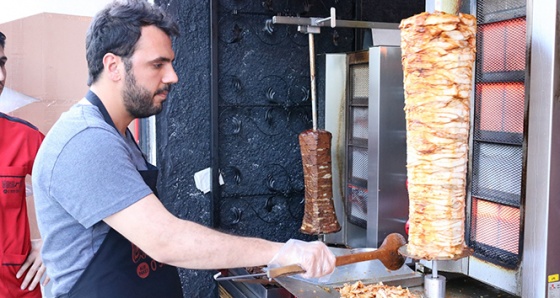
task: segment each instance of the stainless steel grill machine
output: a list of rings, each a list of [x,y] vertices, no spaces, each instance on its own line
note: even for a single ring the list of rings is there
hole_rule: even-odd
[[[544,0],[485,0],[481,1],[426,1],[426,11],[441,10],[470,13],[477,17],[477,53],[476,70],[473,86],[471,134],[468,179],[465,241],[473,250],[473,255],[459,260],[436,262],[439,270],[465,274],[492,286],[522,297],[560,297],[560,258],[556,252],[560,247],[559,221],[555,220],[560,209],[560,184],[556,182],[560,173],[559,147],[560,111],[558,97],[558,3]],[[376,44],[375,37],[369,48],[361,52],[342,54],[327,54],[326,63],[326,130],[340,132],[333,136],[333,164],[340,165],[333,174],[337,209],[343,231],[325,237],[326,242],[341,243],[354,247],[376,247],[387,233],[404,231],[408,208],[406,190],[404,114],[398,86],[401,69],[397,63],[391,66],[386,61],[400,49]],[[431,262],[419,261],[418,266],[432,267]]]
[[[430,0],[426,2],[426,11],[437,9],[466,12],[478,16],[476,75],[473,82],[471,147],[468,176],[466,242],[474,251],[472,256],[452,261],[437,261],[437,270],[460,273],[521,297],[560,297],[560,258],[557,253],[560,247],[560,221],[556,220],[560,211],[560,176],[560,104],[558,47],[560,10],[558,2],[547,0],[514,0],[448,1]],[[389,28],[372,28],[371,43],[367,49],[355,53],[327,54],[325,58],[325,106],[326,130],[332,132],[333,191],[337,216],[342,226],[339,233],[325,235],[324,242],[352,247],[377,247],[386,235],[392,232],[403,233],[408,211],[406,188],[404,115],[402,97],[402,74],[397,30]],[[418,261],[418,267],[433,267],[430,262]]]

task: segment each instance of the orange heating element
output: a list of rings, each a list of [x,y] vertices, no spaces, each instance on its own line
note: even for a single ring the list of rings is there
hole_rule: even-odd
[[[480,36],[482,36],[482,72],[487,73],[513,71],[524,71],[525,67],[526,47],[525,43],[526,39],[526,22],[525,17],[501,22],[481,25],[479,27]]]
[[[474,236],[477,242],[508,251],[514,254],[518,254],[519,245],[520,223],[520,209],[481,200],[473,199],[473,217],[474,215],[473,228]]]
[[[480,130],[487,131],[514,133],[523,133],[524,109],[524,83],[520,82],[515,82],[511,83],[481,83],[477,85],[477,94],[480,94]]]

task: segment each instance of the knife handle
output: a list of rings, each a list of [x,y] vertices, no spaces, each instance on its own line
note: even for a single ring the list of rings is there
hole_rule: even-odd
[[[383,250],[375,250],[371,251],[357,253],[338,256],[336,258],[336,266],[340,266],[354,263],[378,259],[382,253]]]
[[[294,264],[290,265],[268,269],[267,274],[269,278],[274,278],[282,276],[296,274],[305,272],[305,270],[298,265],[297,264]]]

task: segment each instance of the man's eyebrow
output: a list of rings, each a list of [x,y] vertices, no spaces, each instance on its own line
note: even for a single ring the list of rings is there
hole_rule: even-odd
[[[154,62],[171,62],[172,60],[172,59],[165,57],[159,57],[151,61]]]

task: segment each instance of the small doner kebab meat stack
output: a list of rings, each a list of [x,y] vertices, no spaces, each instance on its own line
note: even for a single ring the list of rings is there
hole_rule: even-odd
[[[470,97],[472,86],[472,75],[476,49],[475,46],[476,20],[474,16],[463,14],[455,15],[442,12],[429,13],[425,12],[400,21],[402,61],[404,77],[406,123],[407,127],[407,166],[409,201],[409,214],[410,226],[407,252],[422,259],[431,260],[456,257],[464,251],[464,232],[467,158],[470,123]]]
[[[302,233],[316,235],[336,232],[341,229],[336,217],[332,196],[331,152],[330,146],[332,135],[328,131],[322,130],[308,130],[301,133],[299,136],[304,174],[305,192],[305,199],[304,216],[300,230]]]
[[[316,95],[315,84],[315,78],[314,47],[313,34],[309,32],[310,69],[312,105],[313,129],[302,132],[299,136],[304,176],[305,194],[305,198],[304,215],[300,231],[306,234],[317,235],[338,232],[341,228],[336,217],[332,195],[331,141],[332,137],[331,133],[327,131],[317,129]]]

